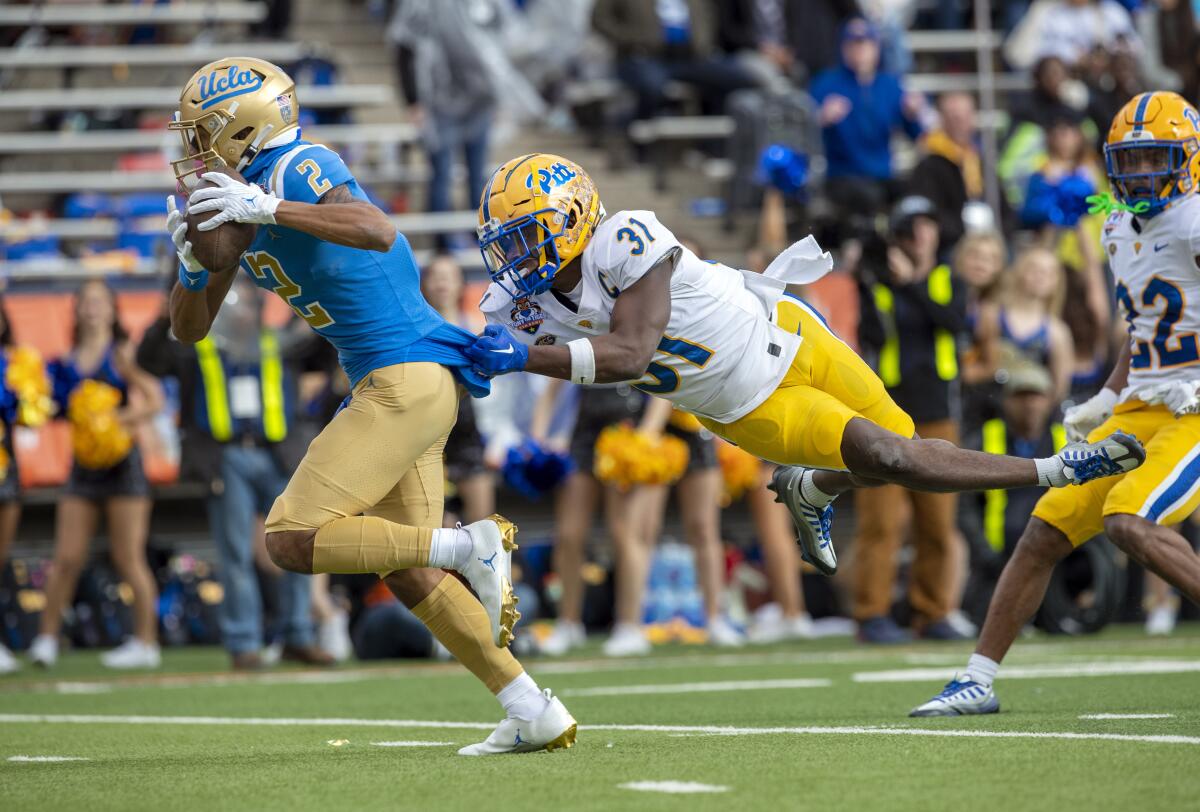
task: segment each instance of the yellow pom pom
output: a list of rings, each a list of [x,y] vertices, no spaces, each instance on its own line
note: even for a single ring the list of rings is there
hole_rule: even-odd
[[[9,468],[11,461],[8,451],[4,444],[0,442],[0,481],[7,477]],[[0,424],[0,441],[4,439],[5,433],[4,428]]]
[[[76,461],[85,468],[96,469],[111,468],[127,457],[132,447],[132,438],[117,417],[117,410],[121,402],[121,393],[115,388],[100,381],[84,380],[71,395],[68,404],[68,418],[72,427],[72,446]]]
[[[35,428],[42,425],[53,415],[55,408],[51,395],[51,382],[41,355],[33,347],[17,347],[9,352],[7,370],[4,384],[17,396],[17,423]]]
[[[758,487],[761,481],[761,461],[757,458],[733,444],[718,440],[717,455],[723,478],[723,488],[722,505],[726,506],[742,498],[746,492]]]
[[[604,428],[597,439],[593,472],[599,480],[625,491],[636,485],[650,485],[669,484],[679,479],[686,469],[688,458],[687,445],[682,439],[668,435],[654,438],[639,432],[626,423]]]

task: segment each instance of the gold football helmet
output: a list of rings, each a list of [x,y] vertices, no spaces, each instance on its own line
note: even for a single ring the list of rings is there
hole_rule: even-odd
[[[583,252],[605,214],[596,186],[586,172],[575,163],[556,155],[535,153],[508,160],[495,171],[485,187],[480,204],[478,235],[485,265],[491,278],[515,298],[546,292],[560,269]]]
[[[172,162],[172,168],[180,181],[218,166],[225,166],[240,171],[249,164],[268,141],[298,127],[299,110],[294,81],[280,68],[264,60],[247,57],[233,57],[215,61],[199,69],[183,88],[175,118],[167,127],[181,133],[185,157]]]
[[[1184,98],[1173,92],[1157,91],[1139,94],[1130,100],[1114,117],[1104,149],[1107,173],[1114,191],[1121,202],[1148,216],[1159,213],[1176,201],[1195,192],[1200,185],[1200,113]]]

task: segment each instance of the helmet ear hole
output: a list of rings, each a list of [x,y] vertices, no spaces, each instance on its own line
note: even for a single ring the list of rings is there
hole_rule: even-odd
[[[249,138],[253,132],[253,128],[248,126],[240,130],[231,137],[232,140],[243,141]]]

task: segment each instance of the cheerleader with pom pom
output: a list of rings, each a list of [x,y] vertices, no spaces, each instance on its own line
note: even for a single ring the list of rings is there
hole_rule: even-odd
[[[542,644],[542,652],[558,656],[585,643],[583,614],[585,550],[597,509],[603,507],[605,523],[613,546],[616,568],[617,622],[604,650],[609,656],[625,656],[648,653],[651,645],[642,633],[640,605],[629,611],[630,600],[624,590],[635,581],[644,544],[638,534],[643,531],[647,491],[641,484],[604,482],[597,475],[598,441],[608,427],[639,420],[645,400],[644,394],[625,384],[609,387],[566,389],[565,381],[551,379],[534,407],[530,428],[531,439],[540,447],[553,451],[567,449],[575,468],[556,494],[553,566],[561,587],[556,627]],[[575,399],[577,414],[569,440],[550,430],[556,410],[560,408],[560,397]]]
[[[141,457],[131,438],[137,427],[153,418],[162,407],[163,397],[158,381],[139,368],[132,357],[134,349],[118,319],[114,294],[102,280],[91,280],[80,287],[75,298],[72,351],[50,366],[59,413],[71,423],[74,458],[70,476],[57,505],[54,563],[46,587],[46,607],[42,614],[39,632],[30,649],[33,662],[49,668],[56,660],[63,613],[72,598],[100,517],[105,516],[112,560],[119,574],[133,593],[134,636],[116,649],[105,654],[101,662],[112,668],[158,667],[160,661],[156,616],[157,588],[145,556],[151,503]]]
[[[0,572],[4,569],[7,562],[9,548],[15,535],[20,515],[20,496],[19,475],[13,444],[13,433],[20,410],[20,401],[17,393],[9,383],[10,359],[17,350],[14,344],[12,332],[3,298],[0,296],[0,367],[4,367],[0,379],[0,430],[4,434],[0,440]],[[6,646],[4,640],[0,638],[0,675],[18,670],[19,663]]]

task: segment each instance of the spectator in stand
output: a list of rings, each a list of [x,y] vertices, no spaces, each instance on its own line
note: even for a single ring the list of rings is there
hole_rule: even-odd
[[[809,90],[819,108],[818,119],[822,127],[827,166],[827,194],[842,214],[869,215],[885,210],[893,195],[894,168],[892,164],[891,139],[895,131],[902,130],[915,140],[922,132],[926,106],[921,95],[903,92],[899,76],[879,72],[880,48],[879,37],[874,25],[864,18],[855,16],[844,25],[841,34],[841,64],[816,76]]]
[[[692,86],[698,92],[703,110],[710,114],[722,114],[728,93],[755,85],[754,77],[729,56],[718,50],[717,13],[710,0],[597,0],[592,17],[594,29],[615,47],[617,59],[616,70],[618,76],[637,96],[636,119],[643,120],[656,116],[665,104],[667,83],[677,81]]]
[[[999,393],[996,375],[999,368],[999,338],[992,333],[984,334],[979,329],[981,313],[997,296],[1006,259],[1006,250],[1002,237],[996,232],[968,233],[955,248],[952,261],[953,272],[966,286],[966,315],[969,343],[963,350],[961,362],[962,424],[965,434],[977,428],[998,412]]]
[[[260,580],[255,559],[255,544],[262,536],[260,517],[265,516],[301,457],[308,438],[297,432],[300,364],[286,352],[284,335],[263,324],[263,296],[248,277],[239,274],[207,338],[191,346],[170,338],[169,318],[161,318],[148,330],[138,355],[151,373],[179,379],[185,456],[184,470],[189,474],[202,472],[209,490],[208,517],[218,559],[218,575],[224,591],[219,617],[223,643],[234,670],[257,670],[263,667],[263,607],[266,602],[260,583],[274,580],[283,659],[313,665],[331,665],[334,658],[316,646],[311,613],[311,576],[280,571]]]
[[[538,445],[554,449],[567,448],[576,467],[556,494],[553,566],[562,588],[556,626],[541,648],[545,653],[558,656],[585,643],[583,566],[596,508],[602,508],[615,559],[615,626],[603,649],[608,656],[628,656],[649,653],[651,645],[643,633],[640,598],[646,575],[648,545],[641,537],[649,493],[646,487],[635,487],[626,492],[602,483],[594,474],[596,440],[604,428],[621,422],[639,422],[647,396],[625,384],[577,390],[577,416],[569,440],[551,435],[551,424],[566,382],[556,378],[549,381],[536,403],[529,434]]]
[[[913,170],[910,180],[910,191],[933,202],[937,213],[942,253],[949,254],[964,233],[963,211],[968,202],[984,200],[984,182],[982,161],[977,144],[978,130],[974,95],[964,92],[950,92],[941,95],[936,103],[941,125],[925,135],[922,144],[925,155]]]
[[[966,436],[963,447],[1027,458],[1054,454],[1066,442],[1062,426],[1050,423],[1058,404],[1053,395],[1054,385],[1050,373],[1041,367],[1024,362],[1012,368],[1003,388],[1002,412]],[[1013,550],[1037,501],[1046,489],[1039,487],[1026,487],[1006,491],[994,490],[962,495],[958,523],[971,551],[971,576],[974,584],[967,591],[968,609],[973,616],[981,617],[985,614],[993,589],[1009,553]]]
[[[31,660],[46,668],[56,663],[64,612],[71,602],[102,512],[105,516],[111,558],[120,577],[131,588],[133,599],[133,636],[102,657],[102,663],[109,668],[158,668],[161,659],[157,638],[157,586],[145,556],[152,503],[140,453],[135,443],[118,463],[102,468],[86,467],[77,457],[56,507],[54,561],[45,589],[47,602],[41,616],[39,633],[30,646]],[[131,434],[140,425],[153,419],[163,407],[163,393],[158,381],[135,364],[133,347],[118,316],[114,292],[99,279],[85,282],[76,293],[71,348],[69,354],[50,365],[60,415],[68,414],[71,395],[86,381],[96,381],[120,392],[120,405],[116,416],[122,429]]]
[[[417,124],[432,167],[427,210],[435,212],[452,210],[452,173],[455,157],[461,153],[466,165],[466,206],[473,207],[480,198],[487,175],[489,134],[495,125],[498,102],[502,97],[514,115],[540,117],[546,108],[539,95],[510,63],[502,46],[502,17],[498,4],[503,0],[479,0],[469,3],[428,0],[400,0],[387,33],[397,49],[401,90]]]
[[[1065,278],[1061,264],[1051,251],[1035,247],[1026,250],[1020,254],[1006,280],[1006,288],[996,302],[985,305],[981,311],[976,331],[982,342],[998,344],[1001,367],[1007,371],[1017,364],[1031,364],[1045,368],[1050,372],[1053,385],[1050,393],[1056,404],[1065,398],[1069,390],[1073,366],[1074,350],[1071,334],[1059,315],[1062,311],[1065,294]]]
[[[1095,126],[1097,137],[1092,139],[1099,151],[1103,145],[1103,138],[1107,133],[1107,126],[1128,100],[1147,88],[1137,56],[1125,47],[1111,52],[1096,49],[1085,62],[1083,76],[1088,92],[1088,103],[1084,114]]]
[[[1128,8],[1115,0],[1037,0],[1005,44],[1005,55],[1010,64],[1021,69],[1046,56],[1058,56],[1070,69],[1081,65],[1096,47],[1110,52],[1124,46],[1139,54],[1143,48]]]
[[[3,373],[7,368],[7,358],[15,346],[13,335],[4,300],[0,294],[0,353],[5,357],[0,363],[0,400],[4,401],[0,412],[0,431],[4,432],[0,440],[0,448],[4,458],[3,472],[0,476],[0,575],[8,562],[8,551],[15,536],[21,512],[19,471],[13,441],[13,432],[17,422],[16,395],[8,390]],[[17,671],[21,665],[4,644],[4,640],[0,636],[0,675]]]
[[[1200,34],[1191,0],[1154,0],[1145,4],[1134,16],[1138,30],[1146,46],[1141,65],[1148,87],[1174,90],[1193,102],[1200,97]]]
[[[929,200],[909,196],[898,202],[892,213],[890,238],[883,257],[865,250],[861,268],[859,343],[865,357],[872,360],[892,399],[915,419],[917,433],[924,438],[958,441],[958,340],[966,331],[965,290],[946,265],[938,264],[938,229],[935,209]],[[957,606],[957,576],[965,551],[954,523],[956,494],[909,492],[898,486],[887,485],[857,492],[855,505],[859,523],[855,551],[854,617],[859,623],[859,639],[872,643],[900,643],[910,638],[890,617],[897,554],[909,509],[913,518],[916,554],[911,573],[909,599],[914,615],[914,629],[929,639],[959,639],[963,636],[950,619]]]
[[[454,484],[457,496],[461,503],[462,522],[469,523],[483,519],[495,512],[495,475],[485,462],[485,445],[476,420],[474,398],[462,398],[459,402],[458,419],[448,438],[445,449],[445,475],[447,480]],[[473,326],[463,308],[464,279],[462,270],[451,254],[440,254],[422,269],[421,290],[427,301],[449,322],[465,328]]]

